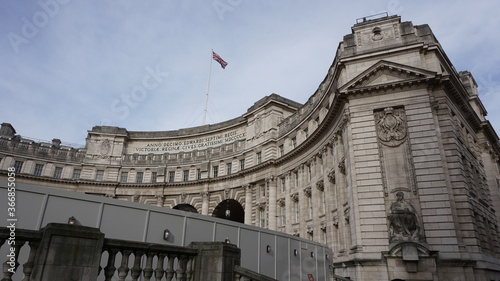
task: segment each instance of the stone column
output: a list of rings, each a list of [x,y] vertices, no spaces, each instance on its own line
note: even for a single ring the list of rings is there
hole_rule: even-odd
[[[97,280],[99,266],[104,240],[104,234],[99,231],[99,229],[77,225],[51,223],[42,229],[43,234],[34,264],[33,272],[31,276],[32,280],[71,280],[92,281]]]
[[[252,186],[248,184],[246,185],[243,186],[243,187],[245,191],[245,214],[244,223],[250,225],[252,225]]]
[[[276,178],[273,176],[268,179],[267,178],[267,182],[269,193],[269,224],[269,229],[274,230],[276,230],[276,225],[277,219],[276,221],[277,211],[277,192],[276,187],[277,189]]]
[[[209,203],[209,192],[207,191],[205,191],[200,193],[202,197],[202,208],[201,213],[204,215],[208,215]]]

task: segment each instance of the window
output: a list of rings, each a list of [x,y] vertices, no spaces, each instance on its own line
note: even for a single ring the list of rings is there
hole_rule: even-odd
[[[156,183],[157,181],[157,172],[152,172],[151,175],[151,181],[152,183]]]
[[[311,180],[312,176],[312,172],[311,165],[309,165],[307,166],[308,170],[308,176],[309,182]]]
[[[256,164],[260,164],[262,160],[262,156],[261,152],[257,152],[256,155]]]
[[[281,180],[281,192],[285,192],[286,190],[286,181],[285,177],[282,177]]]
[[[294,204],[294,222],[297,223],[299,222],[300,210],[299,202],[298,201],[294,201],[293,206]]]
[[[36,164],[34,172],[35,177],[36,176],[41,176],[44,165],[42,164]]]
[[[266,214],[265,209],[259,209],[259,226],[262,227],[266,227]]]
[[[294,173],[295,179],[295,187],[298,187],[299,181],[299,176],[298,171]]]
[[[213,166],[213,176],[214,178],[218,177],[218,166]]]
[[[240,162],[240,170],[244,170],[245,166],[245,159],[241,159]]]
[[[263,185],[260,185],[260,197],[266,197],[266,188],[265,184],[261,184]]]
[[[144,173],[142,172],[137,172],[136,175],[136,183],[142,183],[143,181],[143,177]]]
[[[72,178],[73,180],[77,180],[80,179],[81,171],[81,169],[74,169],[73,172]]]
[[[18,174],[16,173],[21,173],[22,168],[23,166],[23,162],[21,161],[15,161],[14,165],[15,173]]]
[[[283,229],[286,225],[286,210],[285,206],[281,206],[280,209],[280,214],[281,212],[280,220],[281,226]]]
[[[128,180],[128,172],[122,172],[120,176],[120,182],[122,183],[126,183]]]
[[[98,181],[102,181],[103,179],[104,174],[104,170],[98,170],[97,169],[96,174],[95,180]]]
[[[321,201],[320,208],[322,214],[323,212],[323,215],[326,211],[326,200],[325,193],[323,190],[321,193]]]
[[[61,167],[56,167],[54,173],[53,177],[55,178],[59,178],[57,179],[61,178],[63,168]]]
[[[201,169],[198,168],[197,171],[197,179],[200,180],[201,178]]]
[[[313,210],[312,197],[310,196],[307,197],[308,207],[307,205],[308,209],[308,218],[311,219],[312,219],[313,215]]]
[[[169,175],[168,182],[174,182],[175,178],[175,171],[169,171]]]
[[[229,175],[231,174],[232,170],[232,163],[227,163],[226,166],[226,174]]]
[[[189,170],[183,170],[183,181],[188,181],[189,179]]]
[[[294,149],[295,148],[297,144],[296,137],[293,137],[291,140],[292,149]]]
[[[281,145],[279,147],[279,155],[280,157],[284,155],[284,147],[285,146]]]

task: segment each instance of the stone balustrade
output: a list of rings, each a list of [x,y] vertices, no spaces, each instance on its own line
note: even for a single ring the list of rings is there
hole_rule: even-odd
[[[102,280],[109,281],[114,280],[175,281],[234,281],[276,281],[274,279],[244,268],[240,267],[240,249],[232,244],[221,242],[193,242],[187,247],[139,242],[105,238],[99,229],[77,225],[51,223],[39,231],[16,229],[0,227],[0,250],[9,252],[2,257],[7,259],[3,264],[3,274],[2,281],[31,281],[75,280],[88,281]],[[21,250],[29,244],[29,251]],[[17,271],[22,265],[22,272]]]

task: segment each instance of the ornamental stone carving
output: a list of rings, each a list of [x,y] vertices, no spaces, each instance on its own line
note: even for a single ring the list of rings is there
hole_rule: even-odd
[[[406,119],[403,108],[396,109],[389,107],[381,111],[375,113],[377,135],[380,141],[383,145],[390,146],[398,146],[403,143],[406,138],[407,134],[406,123]]]
[[[406,241],[423,242],[425,239],[422,233],[422,227],[415,209],[412,204],[404,199],[404,192],[397,192],[396,194],[397,200],[391,204],[390,209],[388,216],[389,223],[390,239],[389,237],[390,242],[402,241]]]
[[[311,187],[307,187],[303,189],[304,194],[308,197],[311,197]]]
[[[290,196],[293,202],[298,202],[299,198],[299,194],[297,192],[290,195]]]
[[[324,191],[324,181],[322,180],[318,181],[316,184],[316,188],[321,191]]]
[[[277,202],[280,207],[284,207],[285,205],[285,198],[279,198],[277,201]]]
[[[340,172],[345,175],[346,173],[345,161],[345,157],[343,157],[339,163],[338,166]]]
[[[335,184],[336,182],[335,171],[333,168],[328,175],[328,179],[330,183]]]

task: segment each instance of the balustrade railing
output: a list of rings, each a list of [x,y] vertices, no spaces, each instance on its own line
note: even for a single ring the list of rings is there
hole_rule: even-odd
[[[5,244],[8,246],[7,251],[7,255],[1,258],[6,258],[2,268],[3,274],[2,281],[11,281],[13,275],[17,270],[20,264],[19,259],[20,252],[23,247],[29,247],[29,254],[26,262],[22,264],[24,277],[23,277],[22,281],[29,281],[34,266],[34,262],[37,250],[41,240],[42,235],[41,232],[37,231],[15,229],[4,228],[6,227],[0,227],[0,248]],[[10,251],[12,247],[14,251]]]
[[[104,254],[106,266],[100,270],[100,276],[104,276],[105,281],[111,281],[114,275],[121,281],[126,279],[129,274],[133,281],[137,281],[142,274],[143,280],[147,281],[154,280],[158,281],[163,280],[172,281],[174,276],[176,281],[192,281],[194,261],[199,250],[182,247],[166,245],[135,242],[113,239],[104,239],[103,251],[108,253],[106,258]],[[119,267],[115,267],[118,252],[121,254],[121,260],[118,261]],[[129,269],[129,260],[133,254],[133,266]]]

